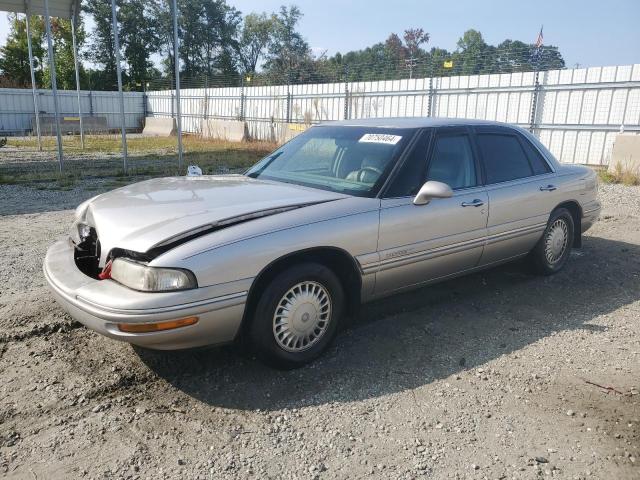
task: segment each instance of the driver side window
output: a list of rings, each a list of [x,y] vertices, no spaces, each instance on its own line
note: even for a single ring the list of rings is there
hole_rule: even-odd
[[[397,198],[411,196],[415,196],[425,181],[426,162],[427,152],[431,135],[431,131],[426,131],[422,133],[420,138],[413,148],[411,152],[404,161],[399,172],[393,180],[385,194],[385,198]]]
[[[437,135],[434,147],[428,167],[427,180],[439,181],[448,184],[453,190],[472,187],[477,185],[475,163],[468,134],[457,134],[453,135]]]

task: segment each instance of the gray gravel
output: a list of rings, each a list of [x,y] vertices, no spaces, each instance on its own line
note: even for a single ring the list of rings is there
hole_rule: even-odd
[[[570,479],[640,479],[640,188],[604,185],[599,192],[605,208],[601,220],[588,234],[563,273],[547,278],[533,276],[517,263],[369,304],[318,363],[295,371],[281,372],[267,368],[236,347],[167,353],[145,351],[101,337],[73,322],[54,302],[45,287],[40,268],[47,246],[66,231],[73,213],[66,209],[95,192],[42,192],[20,187],[0,186],[3,214],[0,220],[0,474],[12,478],[288,478],[292,479],[385,478],[529,479],[543,477]],[[6,215],[20,209],[20,201],[30,203],[30,214]]]

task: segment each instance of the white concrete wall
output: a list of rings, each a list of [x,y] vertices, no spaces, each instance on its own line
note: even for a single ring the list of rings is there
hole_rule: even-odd
[[[539,74],[540,91],[537,104],[534,132],[563,163],[608,164],[613,139],[623,124],[626,131],[640,131],[640,64],[633,65],[547,71]],[[432,97],[432,115],[440,117],[475,118],[519,124],[527,129],[530,125],[535,79],[533,71],[524,73],[480,75],[434,78],[431,82],[436,94]],[[349,83],[348,118],[428,116],[430,78]],[[287,119],[287,86],[245,87],[244,113],[250,137],[265,140],[279,139],[279,133]],[[290,121],[302,123],[344,119],[345,106],[345,83],[290,85]],[[185,118],[183,122],[185,132],[199,133],[200,123],[198,119],[204,116],[221,119],[236,119],[240,116],[241,88],[186,89],[181,91],[182,112]],[[148,93],[148,110],[154,115],[172,115],[172,91]]]
[[[34,110],[32,93],[30,89],[0,89],[0,134],[24,134],[31,131],[31,122],[34,116]],[[106,117],[109,129],[120,129],[120,116],[119,97],[117,92],[90,91],[81,91],[81,102],[83,115],[88,116],[92,113],[97,116]],[[140,92],[124,92],[126,127],[130,129],[141,129],[144,118],[144,94]],[[61,116],[78,117],[77,93],[73,91],[58,91],[60,110]],[[39,111],[48,114],[54,114],[53,96],[50,90],[38,90]]]

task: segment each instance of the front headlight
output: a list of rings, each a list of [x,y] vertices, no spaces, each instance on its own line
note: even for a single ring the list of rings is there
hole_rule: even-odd
[[[157,267],[152,267],[124,258],[117,258],[112,263],[110,276],[114,280],[134,290],[149,292],[162,292],[197,288],[197,282],[193,273],[187,270]]]

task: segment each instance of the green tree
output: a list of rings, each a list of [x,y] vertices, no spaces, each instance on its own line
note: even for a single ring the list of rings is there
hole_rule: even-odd
[[[565,68],[565,62],[557,46],[549,45],[545,45],[540,48],[538,52],[533,51],[531,63],[534,67],[534,69],[541,70],[560,69]],[[533,46],[531,50],[535,50]]]
[[[84,11],[92,16],[94,23],[94,28],[90,36],[90,40],[88,52],[88,58],[101,67],[100,70],[94,71],[90,77],[90,88],[98,90],[117,90],[116,66],[115,49],[111,21],[111,7],[110,0],[87,0],[84,4]]]
[[[240,12],[227,4],[225,0],[179,0],[178,5],[178,25],[180,44],[181,71],[188,81],[199,78],[217,76],[221,77],[236,76],[236,62],[238,47],[237,35],[241,19]],[[164,56],[162,63],[167,74],[171,76],[174,70],[173,49],[173,21],[170,0],[156,0],[152,5],[153,16],[156,20],[160,51]]]
[[[17,14],[8,14],[10,29],[6,44],[0,48],[0,71],[5,78],[4,84],[8,86],[21,87],[30,87],[31,85],[26,27],[26,22],[24,18],[19,18]],[[44,26],[41,17],[31,17],[32,46],[34,57],[34,67],[37,85],[42,87],[42,68],[44,56],[44,49],[42,45]]]
[[[56,72],[57,88],[64,90],[74,90],[76,86],[71,21],[67,19],[63,19],[56,17],[51,17],[51,28],[56,68]],[[76,28],[76,40],[79,51],[85,40],[85,33],[83,23],[80,18]],[[79,57],[78,64],[81,88],[86,87],[86,73]],[[51,84],[51,77],[48,60],[44,70],[43,78],[44,84],[49,88]]]
[[[150,71],[153,65],[150,59],[153,52],[158,49],[159,37],[152,14],[145,0],[126,0],[121,3],[118,14],[120,27],[119,31],[123,53],[123,60],[127,73],[129,90],[142,90],[145,83],[151,76]]]
[[[408,53],[410,57],[416,57],[423,53],[421,47],[424,44],[428,43],[430,37],[429,33],[425,32],[422,28],[412,28],[404,31],[403,37],[406,47]]]
[[[273,16],[274,29],[268,52],[265,68],[271,78],[284,82],[294,83],[307,80],[313,75],[313,57],[308,44],[297,29],[302,14],[297,6],[282,6],[279,13]]]
[[[533,70],[532,60],[533,46],[520,41],[507,39],[499,44],[496,49],[496,54],[494,60],[496,68],[501,72],[505,73],[527,71]]]
[[[239,62],[244,72],[255,74],[261,60],[264,56],[267,48],[273,36],[275,24],[273,18],[265,13],[260,14],[254,13],[249,13],[244,19],[239,41]]]
[[[454,67],[457,74],[464,75],[469,75],[481,73],[485,70],[485,65],[489,59],[487,50],[488,46],[484,40],[481,33],[473,28],[465,32],[457,42],[458,50],[454,63]]]
[[[151,56],[158,48],[159,41],[154,12],[145,0],[118,0],[117,4],[118,8],[117,14],[123,74],[123,84],[125,89],[132,90],[141,90],[148,79],[152,77],[149,72],[152,67]],[[117,89],[117,73],[114,38],[113,37],[111,4],[110,0],[87,0],[85,11],[93,17],[95,27],[91,35],[89,57],[102,68],[91,73],[92,88]]]
[[[201,22],[203,34],[200,43],[200,69],[210,77],[215,74],[223,75],[236,73],[236,66],[235,61],[239,47],[238,34],[241,18],[240,12],[227,4],[225,0],[203,0]]]

